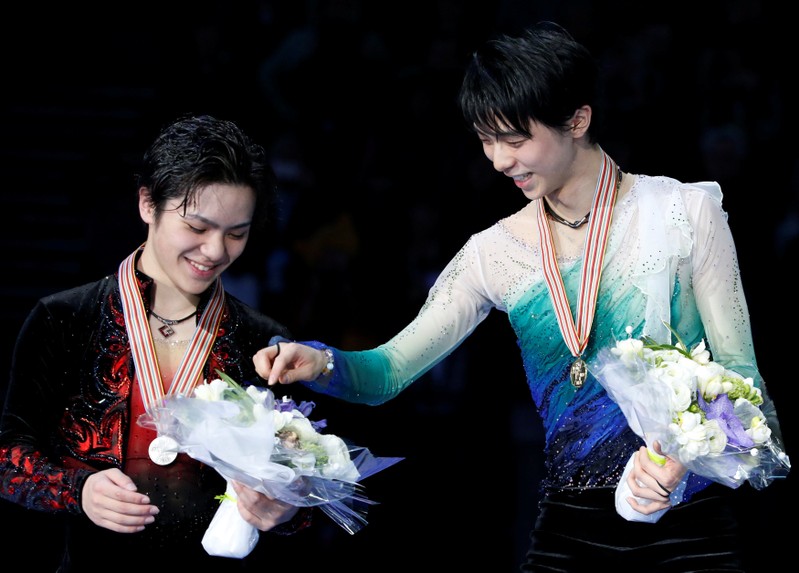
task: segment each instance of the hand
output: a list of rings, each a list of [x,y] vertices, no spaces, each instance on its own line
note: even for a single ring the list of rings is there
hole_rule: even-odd
[[[660,510],[671,507],[670,494],[681,481],[687,470],[678,462],[666,456],[666,462],[662,465],[652,460],[646,446],[642,446],[634,457],[634,466],[628,477],[628,484],[634,496],[649,501],[645,504],[640,503],[633,497],[627,498],[632,508],[640,513],[648,515]],[[659,442],[655,442],[653,448],[658,455],[663,455]]]
[[[324,352],[303,344],[291,342],[280,342],[274,345],[266,347],[258,351],[253,357],[255,369],[259,376],[268,381],[268,387],[277,384],[288,384],[302,380],[316,380],[327,365],[327,357]]]
[[[240,514],[245,521],[261,531],[267,531],[292,519],[299,509],[299,507],[277,500],[247,487],[232,480],[232,485],[237,497],[237,507]]]
[[[145,526],[155,521],[154,516],[158,514],[159,510],[156,506],[151,504],[148,496],[137,492],[136,484],[126,475],[118,469],[114,468],[95,473],[89,476],[84,483],[81,497],[83,510],[89,519],[98,526],[120,533],[134,533],[144,530]]]

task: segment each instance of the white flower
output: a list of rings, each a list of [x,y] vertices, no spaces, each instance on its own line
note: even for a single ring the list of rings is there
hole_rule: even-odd
[[[669,327],[677,340],[677,344],[661,344],[648,337],[618,341],[614,347],[600,352],[596,364],[591,365],[597,380],[618,403],[633,430],[650,446],[657,440],[666,455],[678,460],[695,473],[733,487],[747,479],[757,488],[763,487],[773,479],[783,475],[791,468],[788,458],[774,440],[766,418],[758,407],[763,403],[762,390],[754,385],[754,378],[746,378],[714,361],[703,339],[690,350],[684,345],[675,331]]]
[[[218,369],[219,378],[198,385],[191,396],[169,395],[159,405],[156,412],[140,416],[137,423],[174,438],[179,445],[180,451],[213,468],[228,481],[238,481],[259,492],[292,505],[302,507],[318,507],[349,533],[355,533],[366,525],[365,504],[352,504],[350,500],[355,499],[369,503],[357,481],[394,464],[403,458],[376,458],[365,448],[348,445],[339,437],[317,431],[327,425],[325,421],[313,422],[307,417],[314,407],[314,402],[296,403],[288,397],[276,400],[271,390],[250,385],[245,388]],[[203,539],[203,546],[212,555],[241,558],[251,551],[258,538],[258,531],[245,522],[237,510],[234,497],[229,492],[219,497],[223,501]],[[351,451],[359,452],[353,461]]]
[[[317,441],[317,433],[308,419],[302,416],[296,409],[289,413],[291,417],[282,429],[285,431],[290,431],[296,433],[298,438],[301,442],[314,443]]]
[[[346,481],[357,481],[359,474],[357,469],[350,460],[349,449],[345,442],[340,438],[334,435],[326,434],[319,434],[319,443],[324,449],[328,458],[327,462],[322,470],[323,475],[330,478]]]
[[[629,338],[617,342],[615,348],[611,348],[611,352],[620,358],[624,363],[629,364],[633,362],[637,358],[643,358],[642,348],[643,350],[643,344],[642,340]]]
[[[293,420],[293,415],[291,412],[287,412],[275,411],[273,415],[274,417],[274,422],[276,433],[282,430]]]
[[[670,386],[676,382],[686,384],[693,392],[692,378],[689,370],[683,364],[678,361],[667,361],[659,363],[661,364],[655,367],[650,371],[650,375],[654,378]]]
[[[750,427],[746,430],[746,434],[753,439],[756,444],[765,444],[770,439],[772,432],[766,422],[765,418],[759,417],[753,417],[750,423]]]
[[[674,348],[672,349],[666,349],[654,351],[650,360],[654,359],[654,363],[656,366],[662,363],[679,363],[686,357],[678,349]]]
[[[714,361],[698,367],[695,372],[698,388],[701,393],[706,400],[713,400],[720,394],[728,393],[732,386],[724,376],[726,371],[724,367]]]
[[[273,408],[268,408],[265,404],[256,402],[252,408],[252,412],[255,420],[266,420],[271,418],[273,425],[277,417],[276,413]]]
[[[710,452],[710,448],[706,426],[702,424],[701,414],[685,411],[678,414],[676,419],[669,427],[675,443],[679,445],[679,450],[676,452],[678,457],[683,464],[691,461],[700,456],[706,455]]]
[[[246,388],[247,395],[251,397],[256,404],[265,405],[271,393],[267,390],[262,390],[255,386],[251,385]]]
[[[709,447],[709,454],[714,455],[721,454],[725,449],[728,443],[728,438],[716,420],[706,420],[703,424],[705,428]]]
[[[669,381],[669,385],[674,392],[670,395],[671,399],[669,406],[672,411],[676,412],[687,411],[695,397],[695,390],[690,380],[673,378]]]
[[[223,399],[223,394],[229,387],[227,383],[220,379],[216,379],[208,383],[207,381],[195,387],[194,392],[195,397],[207,401],[219,401]]]
[[[707,365],[710,361],[710,352],[706,348],[705,342],[703,338],[691,351],[690,354],[693,361],[700,365]]]
[[[209,402],[219,402],[220,412],[230,413],[238,411],[237,421],[244,424],[261,421],[269,422],[269,427],[274,428],[274,444],[281,447],[272,459],[296,469],[301,476],[318,474],[330,479],[345,479],[356,482],[360,474],[350,458],[349,449],[344,441],[335,435],[318,433],[312,422],[299,410],[291,399],[285,396],[276,405],[272,391],[251,385],[244,389],[224,374],[220,373],[222,377],[199,385],[194,389],[194,397]]]

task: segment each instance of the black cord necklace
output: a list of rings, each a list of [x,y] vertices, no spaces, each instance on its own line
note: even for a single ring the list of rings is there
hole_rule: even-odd
[[[164,338],[168,338],[176,332],[170,327],[183,322],[194,316],[197,312],[196,308],[192,313],[185,317],[180,319],[174,319],[174,320],[163,318],[150,309],[149,313],[164,325],[158,329]]]
[[[573,221],[569,221],[562,217],[553,210],[548,202],[545,198],[541,198],[544,202],[545,210],[551,219],[557,222],[573,229],[577,229],[588,222],[590,217],[591,211],[587,213],[580,219]],[[617,193],[621,185],[623,174],[621,170],[617,168],[618,172],[618,176],[616,184]]]
[[[574,221],[568,221],[553,211],[547,200],[543,198],[545,206],[545,210],[551,219],[559,223],[567,226],[573,229],[576,229],[588,222],[591,212],[586,213],[582,218]]]

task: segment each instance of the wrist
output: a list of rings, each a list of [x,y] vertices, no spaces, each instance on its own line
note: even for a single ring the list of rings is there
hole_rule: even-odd
[[[321,349],[320,349],[324,356],[325,363],[323,368],[317,378],[317,380],[328,377],[332,374],[335,368],[335,357],[333,352],[331,348],[326,347]]]

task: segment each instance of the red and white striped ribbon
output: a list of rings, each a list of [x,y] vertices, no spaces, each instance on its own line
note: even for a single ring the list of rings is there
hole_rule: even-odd
[[[603,159],[595,191],[587,233],[585,250],[581,273],[576,324],[571,312],[562,277],[557,262],[554,245],[545,209],[544,198],[538,199],[537,221],[540,239],[544,275],[555,310],[557,320],[565,342],[574,357],[579,357],[587,345],[594,317],[605,250],[611,224],[612,215],[618,191],[618,167],[603,150]]]
[[[120,264],[118,278],[124,316],[144,406],[148,412],[164,398],[165,394],[148,320],[135,274],[135,265],[136,253],[145,246],[143,244]],[[200,380],[203,366],[214,342],[221,318],[224,305],[224,291],[221,280],[217,279],[210,301],[201,316],[186,352],[179,366],[169,390],[169,394],[189,393]]]

